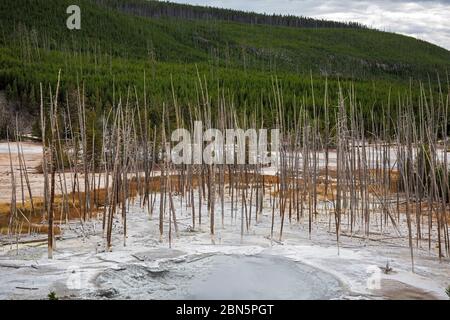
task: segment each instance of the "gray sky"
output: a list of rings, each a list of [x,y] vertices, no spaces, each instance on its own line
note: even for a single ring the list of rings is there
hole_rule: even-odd
[[[405,34],[431,42],[450,50],[450,0],[362,0],[358,1],[354,0],[169,0],[173,2],[205,5],[265,13],[292,14],[339,21],[355,21],[382,30]]]

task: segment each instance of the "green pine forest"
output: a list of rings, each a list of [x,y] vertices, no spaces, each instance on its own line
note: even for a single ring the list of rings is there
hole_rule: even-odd
[[[199,103],[199,86],[207,87],[212,108],[222,99],[233,105],[237,111],[262,117],[269,127],[272,123],[271,111],[274,97],[274,86],[281,88],[286,117],[293,116],[301,104],[307,111],[317,107],[316,115],[320,121],[325,92],[331,106],[336,105],[340,89],[348,99],[356,99],[369,129],[375,127],[385,118],[384,114],[400,100],[415,109],[421,91],[431,100],[448,86],[448,70],[450,66],[450,52],[435,45],[410,37],[371,29],[357,23],[340,23],[300,17],[267,15],[154,1],[134,0],[76,0],[81,9],[81,30],[67,30],[66,25],[66,10],[73,0],[9,0],[0,2],[0,89],[6,93],[7,100],[16,105],[18,113],[26,112],[39,122],[40,84],[44,88],[45,102],[56,85],[59,69],[61,73],[60,99],[65,102],[73,98],[78,90],[82,90],[90,113],[94,118],[122,99],[138,96],[136,103],[142,102],[144,91],[150,110],[150,121],[155,125],[159,123],[163,104],[170,110],[175,102],[185,109]],[[7,129],[0,127],[0,139],[5,137]]]

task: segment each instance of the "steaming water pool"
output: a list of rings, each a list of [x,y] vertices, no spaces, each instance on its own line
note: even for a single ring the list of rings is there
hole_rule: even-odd
[[[214,254],[195,259],[188,258],[187,260],[170,265],[166,264],[164,270],[157,270],[141,265],[129,265],[117,270],[108,270],[101,273],[96,280],[98,286],[103,290],[114,287],[113,295],[119,298],[148,299],[209,299],[213,300],[242,299],[292,299],[336,299],[345,295],[346,291],[338,279],[327,273],[304,264],[293,261],[287,258],[268,255],[252,255],[254,256]]]
[[[193,299],[268,299],[329,299],[338,298],[343,292],[340,282],[331,275],[306,265],[281,257],[260,255],[254,256],[218,255],[211,258],[211,268],[204,274],[194,279],[190,285],[186,298]]]

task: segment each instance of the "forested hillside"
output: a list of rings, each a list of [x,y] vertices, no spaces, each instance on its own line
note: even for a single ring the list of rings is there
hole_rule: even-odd
[[[361,24],[353,22],[338,22],[306,17],[299,17],[290,15],[286,16],[273,14],[260,14],[253,12],[245,12],[236,10],[211,7],[204,7],[160,1],[156,1],[130,0],[126,1],[118,0],[96,0],[97,3],[106,6],[125,12],[137,15],[153,18],[170,17],[174,18],[204,20],[202,21],[213,20],[218,20],[252,24],[263,24],[267,25],[306,28],[366,28]]]
[[[38,110],[40,82],[47,93],[49,84],[55,85],[58,72],[61,68],[61,95],[67,95],[83,84],[89,106],[99,109],[115,103],[120,95],[125,96],[129,90],[136,90],[142,98],[145,74],[147,96],[151,99],[156,119],[162,103],[172,103],[174,91],[178,102],[185,105],[198,103],[199,79],[209,88],[212,105],[219,96],[225,96],[244,112],[270,106],[274,83],[281,87],[284,95],[283,102],[293,108],[298,103],[322,105],[326,78],[330,101],[337,99],[339,85],[347,92],[353,92],[370,119],[378,116],[369,114],[386,104],[391,93],[395,96],[409,94],[410,85],[417,87],[419,79],[430,83],[432,91],[438,88],[437,75],[444,79],[450,63],[450,52],[437,46],[409,37],[369,29],[358,24],[350,23],[345,24],[299,17],[285,17],[141,0],[77,0],[81,10],[81,30],[67,30],[66,25],[66,8],[73,2],[68,0],[18,0],[0,2],[0,89],[6,90],[7,98],[33,113]],[[319,98],[313,99],[312,92]]]

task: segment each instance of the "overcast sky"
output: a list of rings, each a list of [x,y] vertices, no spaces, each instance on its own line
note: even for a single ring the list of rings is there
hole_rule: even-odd
[[[450,0],[359,0],[238,0],[169,0],[173,2],[205,5],[266,13],[293,14],[339,21],[351,21],[360,22],[368,26],[387,31],[405,34],[431,42],[450,50]]]

